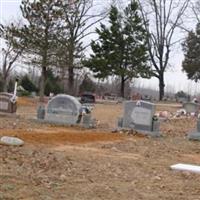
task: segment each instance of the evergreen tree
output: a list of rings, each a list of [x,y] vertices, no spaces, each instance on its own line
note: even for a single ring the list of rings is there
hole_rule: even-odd
[[[147,35],[143,27],[143,23],[138,13],[138,5],[136,1],[132,1],[125,9],[122,14],[121,14],[116,7],[112,6],[110,12],[109,16],[109,20],[110,26],[101,25],[100,29],[95,29],[99,37],[99,42],[92,41],[91,46],[94,54],[90,55],[90,59],[84,62],[86,66],[90,68],[94,72],[96,77],[101,78],[105,78],[111,75],[119,76],[121,80],[121,84],[120,93],[123,98],[124,96],[124,91],[125,83],[128,79],[130,80],[134,77],[149,77],[150,73],[150,70],[147,64],[147,45],[146,43]]]
[[[96,88],[96,86],[95,82],[93,82],[91,78],[86,74],[79,88],[79,93],[88,92],[95,92]]]
[[[196,81],[196,82],[200,80],[200,23],[198,24],[197,25],[196,30],[194,33],[193,31],[189,32],[188,36],[183,44],[184,56],[185,56],[184,60],[182,64],[183,70],[186,72],[189,79]]]
[[[59,94],[57,93],[62,93],[63,91],[60,85],[60,78],[57,76],[55,76],[52,69],[47,69],[47,77],[48,77],[45,83],[45,88],[44,93],[45,91],[45,95],[49,96],[50,93]]]
[[[30,92],[37,92],[38,90],[36,86],[34,84],[30,79],[28,76],[29,75],[26,75],[22,77],[21,82],[21,86],[26,90]]]

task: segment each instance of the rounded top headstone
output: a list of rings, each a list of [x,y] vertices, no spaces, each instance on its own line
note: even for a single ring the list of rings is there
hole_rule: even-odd
[[[55,96],[48,102],[47,109],[47,113],[63,114],[78,115],[81,109],[81,104],[75,97],[68,95],[62,94],[60,94]]]

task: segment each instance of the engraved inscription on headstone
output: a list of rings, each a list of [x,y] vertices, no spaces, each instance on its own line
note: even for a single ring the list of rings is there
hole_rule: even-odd
[[[144,125],[151,126],[152,121],[152,117],[151,112],[149,109],[139,107],[135,107],[137,108],[134,108],[131,115],[132,119],[135,124]]]
[[[8,102],[4,101],[0,101],[0,110],[8,110]]]

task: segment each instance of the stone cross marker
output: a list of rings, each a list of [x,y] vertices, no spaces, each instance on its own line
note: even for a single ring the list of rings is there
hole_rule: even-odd
[[[124,104],[124,110],[123,117],[121,125],[122,125],[122,128],[134,129],[135,130],[141,131],[147,134],[156,136],[160,135],[159,130],[159,122],[154,121],[155,108],[155,104],[149,102],[143,101],[126,101]]]

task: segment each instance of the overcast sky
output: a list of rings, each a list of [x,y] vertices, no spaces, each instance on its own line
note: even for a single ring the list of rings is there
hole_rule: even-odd
[[[198,83],[198,84],[188,80],[187,79],[186,75],[181,71],[181,64],[183,59],[183,55],[180,44],[178,45],[172,50],[170,58],[170,65],[171,65],[165,75],[166,88],[166,92],[171,90],[175,92],[179,90],[183,90],[187,92],[193,93],[200,92],[200,83]],[[19,7],[21,0],[0,0],[0,22],[3,23],[8,23],[21,17],[20,11]],[[136,82],[138,85],[147,87],[155,89],[158,89],[158,80],[155,78],[149,79],[151,80],[138,79]],[[193,28],[195,27],[195,23],[190,22],[189,27]],[[107,0],[101,0],[101,2],[107,2]]]

